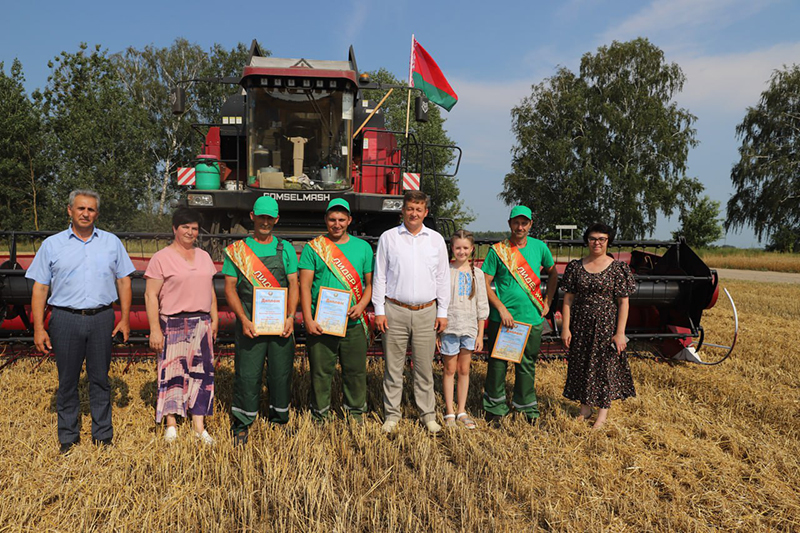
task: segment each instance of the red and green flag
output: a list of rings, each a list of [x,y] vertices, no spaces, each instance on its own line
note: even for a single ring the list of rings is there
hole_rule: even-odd
[[[448,82],[437,64],[423,47],[412,37],[412,48],[410,64],[410,87],[421,89],[429,100],[449,111],[458,102],[458,97]]]

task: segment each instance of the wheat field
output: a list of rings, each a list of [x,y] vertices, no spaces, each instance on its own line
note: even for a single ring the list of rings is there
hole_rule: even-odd
[[[767,252],[762,250],[714,248],[698,250],[699,255],[710,268],[720,268],[779,272],[800,272],[800,254],[794,253]]]
[[[65,457],[58,454],[54,406],[57,377],[52,361],[22,360],[0,372],[0,530],[97,531],[101,530],[200,531],[633,531],[800,530],[800,422],[800,349],[800,285],[726,283],[736,299],[741,321],[740,342],[732,358],[716,368],[631,359],[638,397],[614,404],[606,428],[596,431],[573,419],[578,406],[560,397],[567,366],[561,361],[539,363],[536,383],[543,417],[536,428],[512,417],[496,430],[479,421],[478,431],[447,430],[432,438],[414,419],[415,409],[410,406],[396,436],[383,436],[376,413],[362,426],[340,420],[318,427],[307,413],[308,371],[305,359],[296,360],[292,418],[285,430],[256,421],[247,448],[234,448],[227,433],[233,363],[224,359],[217,375],[217,411],[207,424],[218,445],[204,449],[191,436],[189,424],[180,426],[178,441],[168,446],[154,423],[155,362],[134,363],[125,374],[126,362],[113,362],[111,374],[114,409],[115,445],[107,450],[92,446],[85,383],[81,384],[84,412],[81,444]],[[725,342],[732,324],[726,307],[720,303],[704,320],[710,342]],[[369,364],[369,406],[380,411],[382,363],[378,359]],[[474,363],[468,407],[478,416],[485,363]]]

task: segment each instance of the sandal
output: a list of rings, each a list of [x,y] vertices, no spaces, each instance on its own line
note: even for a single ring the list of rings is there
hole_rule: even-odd
[[[444,417],[445,426],[448,427],[455,427],[456,425],[455,414],[445,414]]]
[[[476,429],[476,424],[469,416],[466,412],[461,412],[463,413],[458,414],[456,418],[468,429],[473,430],[471,429]]]

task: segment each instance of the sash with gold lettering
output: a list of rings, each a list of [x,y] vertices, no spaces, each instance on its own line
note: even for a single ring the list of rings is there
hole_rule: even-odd
[[[491,247],[521,287],[541,314],[544,308],[544,301],[540,289],[540,279],[527,262],[517,247],[507,239],[503,241],[495,244]]]
[[[247,280],[251,282],[254,287],[281,287],[276,278],[256,255],[254,251],[246,244],[244,240],[239,240],[228,246],[225,251],[230,260],[237,266]]]
[[[363,296],[363,289],[361,280],[357,271],[346,257],[340,248],[325,235],[321,235],[309,242],[309,246],[315,251],[329,269],[342,284],[350,289],[351,295],[351,300],[355,297],[355,303],[360,302]],[[365,309],[361,317],[362,325],[370,347],[374,339],[369,327],[368,318]]]

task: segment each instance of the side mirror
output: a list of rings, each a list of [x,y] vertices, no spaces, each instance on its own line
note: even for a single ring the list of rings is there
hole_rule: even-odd
[[[172,111],[173,115],[180,115],[185,112],[185,108],[186,96],[185,89],[181,87],[175,87],[170,94],[170,103],[172,106]]]
[[[415,98],[415,120],[418,122],[428,122],[429,101],[424,95],[420,95]]]

